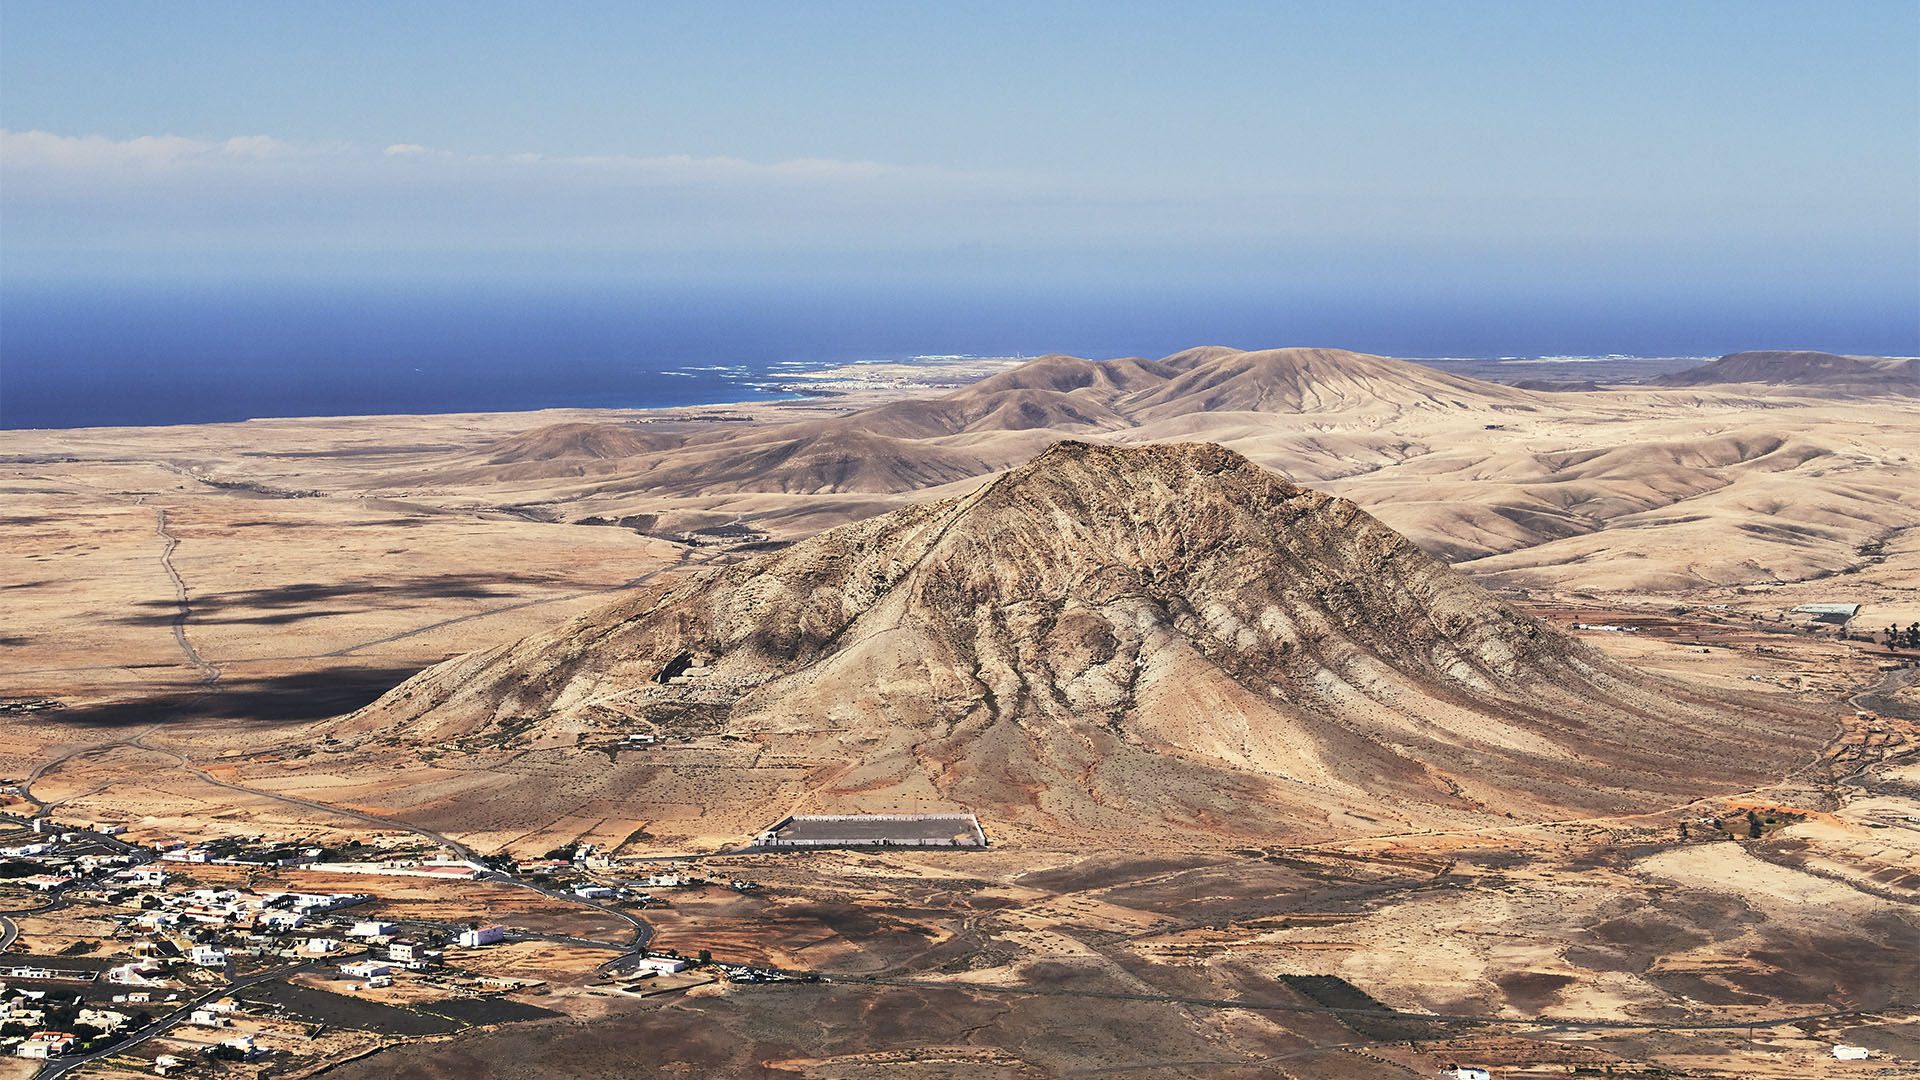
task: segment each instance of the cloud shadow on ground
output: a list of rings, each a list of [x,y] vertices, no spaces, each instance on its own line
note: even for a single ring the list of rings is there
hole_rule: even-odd
[[[328,669],[253,678],[226,678],[210,692],[158,695],[148,698],[70,707],[38,714],[44,721],[90,727],[120,727],[210,719],[232,720],[252,727],[304,723],[350,712],[369,703],[420,670],[415,666],[397,667],[342,666]]]

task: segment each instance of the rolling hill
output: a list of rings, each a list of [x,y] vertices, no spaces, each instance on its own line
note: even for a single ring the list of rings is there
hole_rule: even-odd
[[[1749,383],[1830,389],[1855,393],[1920,394],[1920,366],[1910,358],[1851,356],[1804,350],[1776,350],[1733,353],[1695,368],[1655,378],[1651,383],[1667,386],[1695,386]]]

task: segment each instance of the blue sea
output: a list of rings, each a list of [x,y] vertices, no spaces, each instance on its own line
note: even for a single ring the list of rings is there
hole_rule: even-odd
[[[1264,295],[1257,290],[1048,289],[980,284],[958,287],[791,285],[266,281],[241,284],[121,282],[8,283],[0,292],[0,428],[30,428],[197,423],[268,417],[526,410],[553,407],[647,408],[783,397],[782,379],[795,371],[929,355],[1032,356],[1056,351],[1092,358],[1166,355],[1194,345],[1327,345],[1405,357],[1445,357],[1437,363],[1485,377],[1516,364],[1515,377],[1629,378],[1689,364],[1634,362],[1634,357],[1704,357],[1751,348],[1803,348],[1904,355],[1917,351],[1912,316],[1904,311],[1793,310],[1766,305],[1656,306],[1496,297],[1470,304]]]

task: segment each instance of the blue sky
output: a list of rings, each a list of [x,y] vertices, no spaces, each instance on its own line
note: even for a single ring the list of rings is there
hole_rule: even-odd
[[[1194,287],[1253,276],[1321,289],[1386,288],[1410,296],[1550,288],[1568,294],[1866,298],[1877,304],[1920,303],[1920,5],[1913,3],[988,3],[408,4],[95,3],[6,0],[0,17],[0,272],[12,278],[271,273],[343,275],[763,274],[1028,280],[1061,288],[1172,278]]]

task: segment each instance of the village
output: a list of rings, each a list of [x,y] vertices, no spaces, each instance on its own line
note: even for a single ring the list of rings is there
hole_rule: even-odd
[[[757,893],[763,886],[740,878],[709,882],[679,864],[615,858],[588,845],[569,845],[542,858],[461,860],[411,833],[386,834],[330,846],[305,846],[259,836],[131,841],[121,825],[0,814],[0,1053],[28,1071],[0,1069],[0,1075],[58,1077],[94,1060],[149,1075],[183,1076],[205,1071],[338,1059],[405,1038],[563,1015],[550,1005],[562,997],[652,998],[719,983],[812,980],[809,974],[648,948],[654,930],[639,913],[671,907],[675,893]],[[512,926],[489,917],[502,909],[516,912]]]

